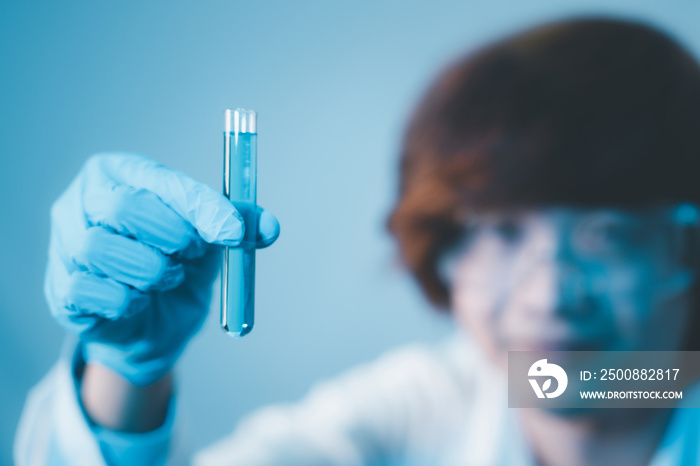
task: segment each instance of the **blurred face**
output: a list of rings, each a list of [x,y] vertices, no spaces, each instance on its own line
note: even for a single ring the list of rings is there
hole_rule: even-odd
[[[499,361],[504,361],[509,350],[679,350],[690,314],[689,293],[694,276],[682,251],[695,218],[692,207],[684,205],[676,208],[658,208],[634,211],[610,209],[578,209],[563,207],[472,215],[462,241],[446,255],[441,267],[451,286],[452,310],[457,320]]]

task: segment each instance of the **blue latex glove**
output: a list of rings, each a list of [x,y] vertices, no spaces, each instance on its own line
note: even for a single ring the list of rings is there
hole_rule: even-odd
[[[222,245],[239,247],[244,231],[243,219],[231,202],[209,187],[140,155],[115,153],[94,156],[88,160],[75,180],[54,204],[51,211],[51,236],[48,265],[45,280],[45,293],[53,316],[69,331],[78,335],[83,343],[86,360],[100,363],[118,372],[137,385],[149,385],[169,371],[194,333],[201,327],[209,307],[213,282],[220,270]],[[274,216],[259,208],[257,247],[269,247],[279,236],[279,224]]]

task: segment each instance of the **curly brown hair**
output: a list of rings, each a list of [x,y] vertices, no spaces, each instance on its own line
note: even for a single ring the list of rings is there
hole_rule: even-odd
[[[398,243],[401,258],[432,303],[445,310],[449,303],[449,289],[439,276],[437,262],[442,252],[461,234],[462,212],[557,204],[583,206],[640,206],[662,202],[700,202],[700,67],[692,55],[668,35],[648,25],[625,20],[605,18],[581,18],[558,21],[513,35],[462,57],[440,74],[418,105],[406,129],[400,160],[399,196],[386,224]]]

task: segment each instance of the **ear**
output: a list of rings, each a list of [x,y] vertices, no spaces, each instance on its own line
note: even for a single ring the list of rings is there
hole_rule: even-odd
[[[684,203],[677,206],[674,211],[674,220],[677,227],[675,240],[677,245],[678,258],[683,267],[695,271],[700,271],[700,210],[696,205],[689,203]]]

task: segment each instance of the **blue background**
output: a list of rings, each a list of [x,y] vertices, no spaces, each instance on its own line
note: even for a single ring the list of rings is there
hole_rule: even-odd
[[[435,315],[396,261],[394,247],[383,227],[395,194],[398,144],[408,112],[437,69],[456,54],[522,26],[577,12],[607,12],[649,20],[671,31],[697,53],[700,49],[699,2],[492,1],[250,2],[235,1],[167,2],[42,2],[4,0],[0,6],[0,197],[3,201],[0,217],[0,464],[10,464],[11,444],[26,392],[55,361],[64,333],[49,315],[42,290],[49,231],[49,208],[91,153],[109,150],[138,151],[220,189],[223,109],[242,106],[259,111],[259,202],[279,217],[283,231],[277,245],[258,254],[256,331],[237,342],[218,330],[218,297],[203,331],[193,340],[180,366],[180,392],[195,448],[201,447],[231,430],[242,414],[268,403],[299,399],[311,384],[406,341],[434,341],[450,330],[448,320]]]

